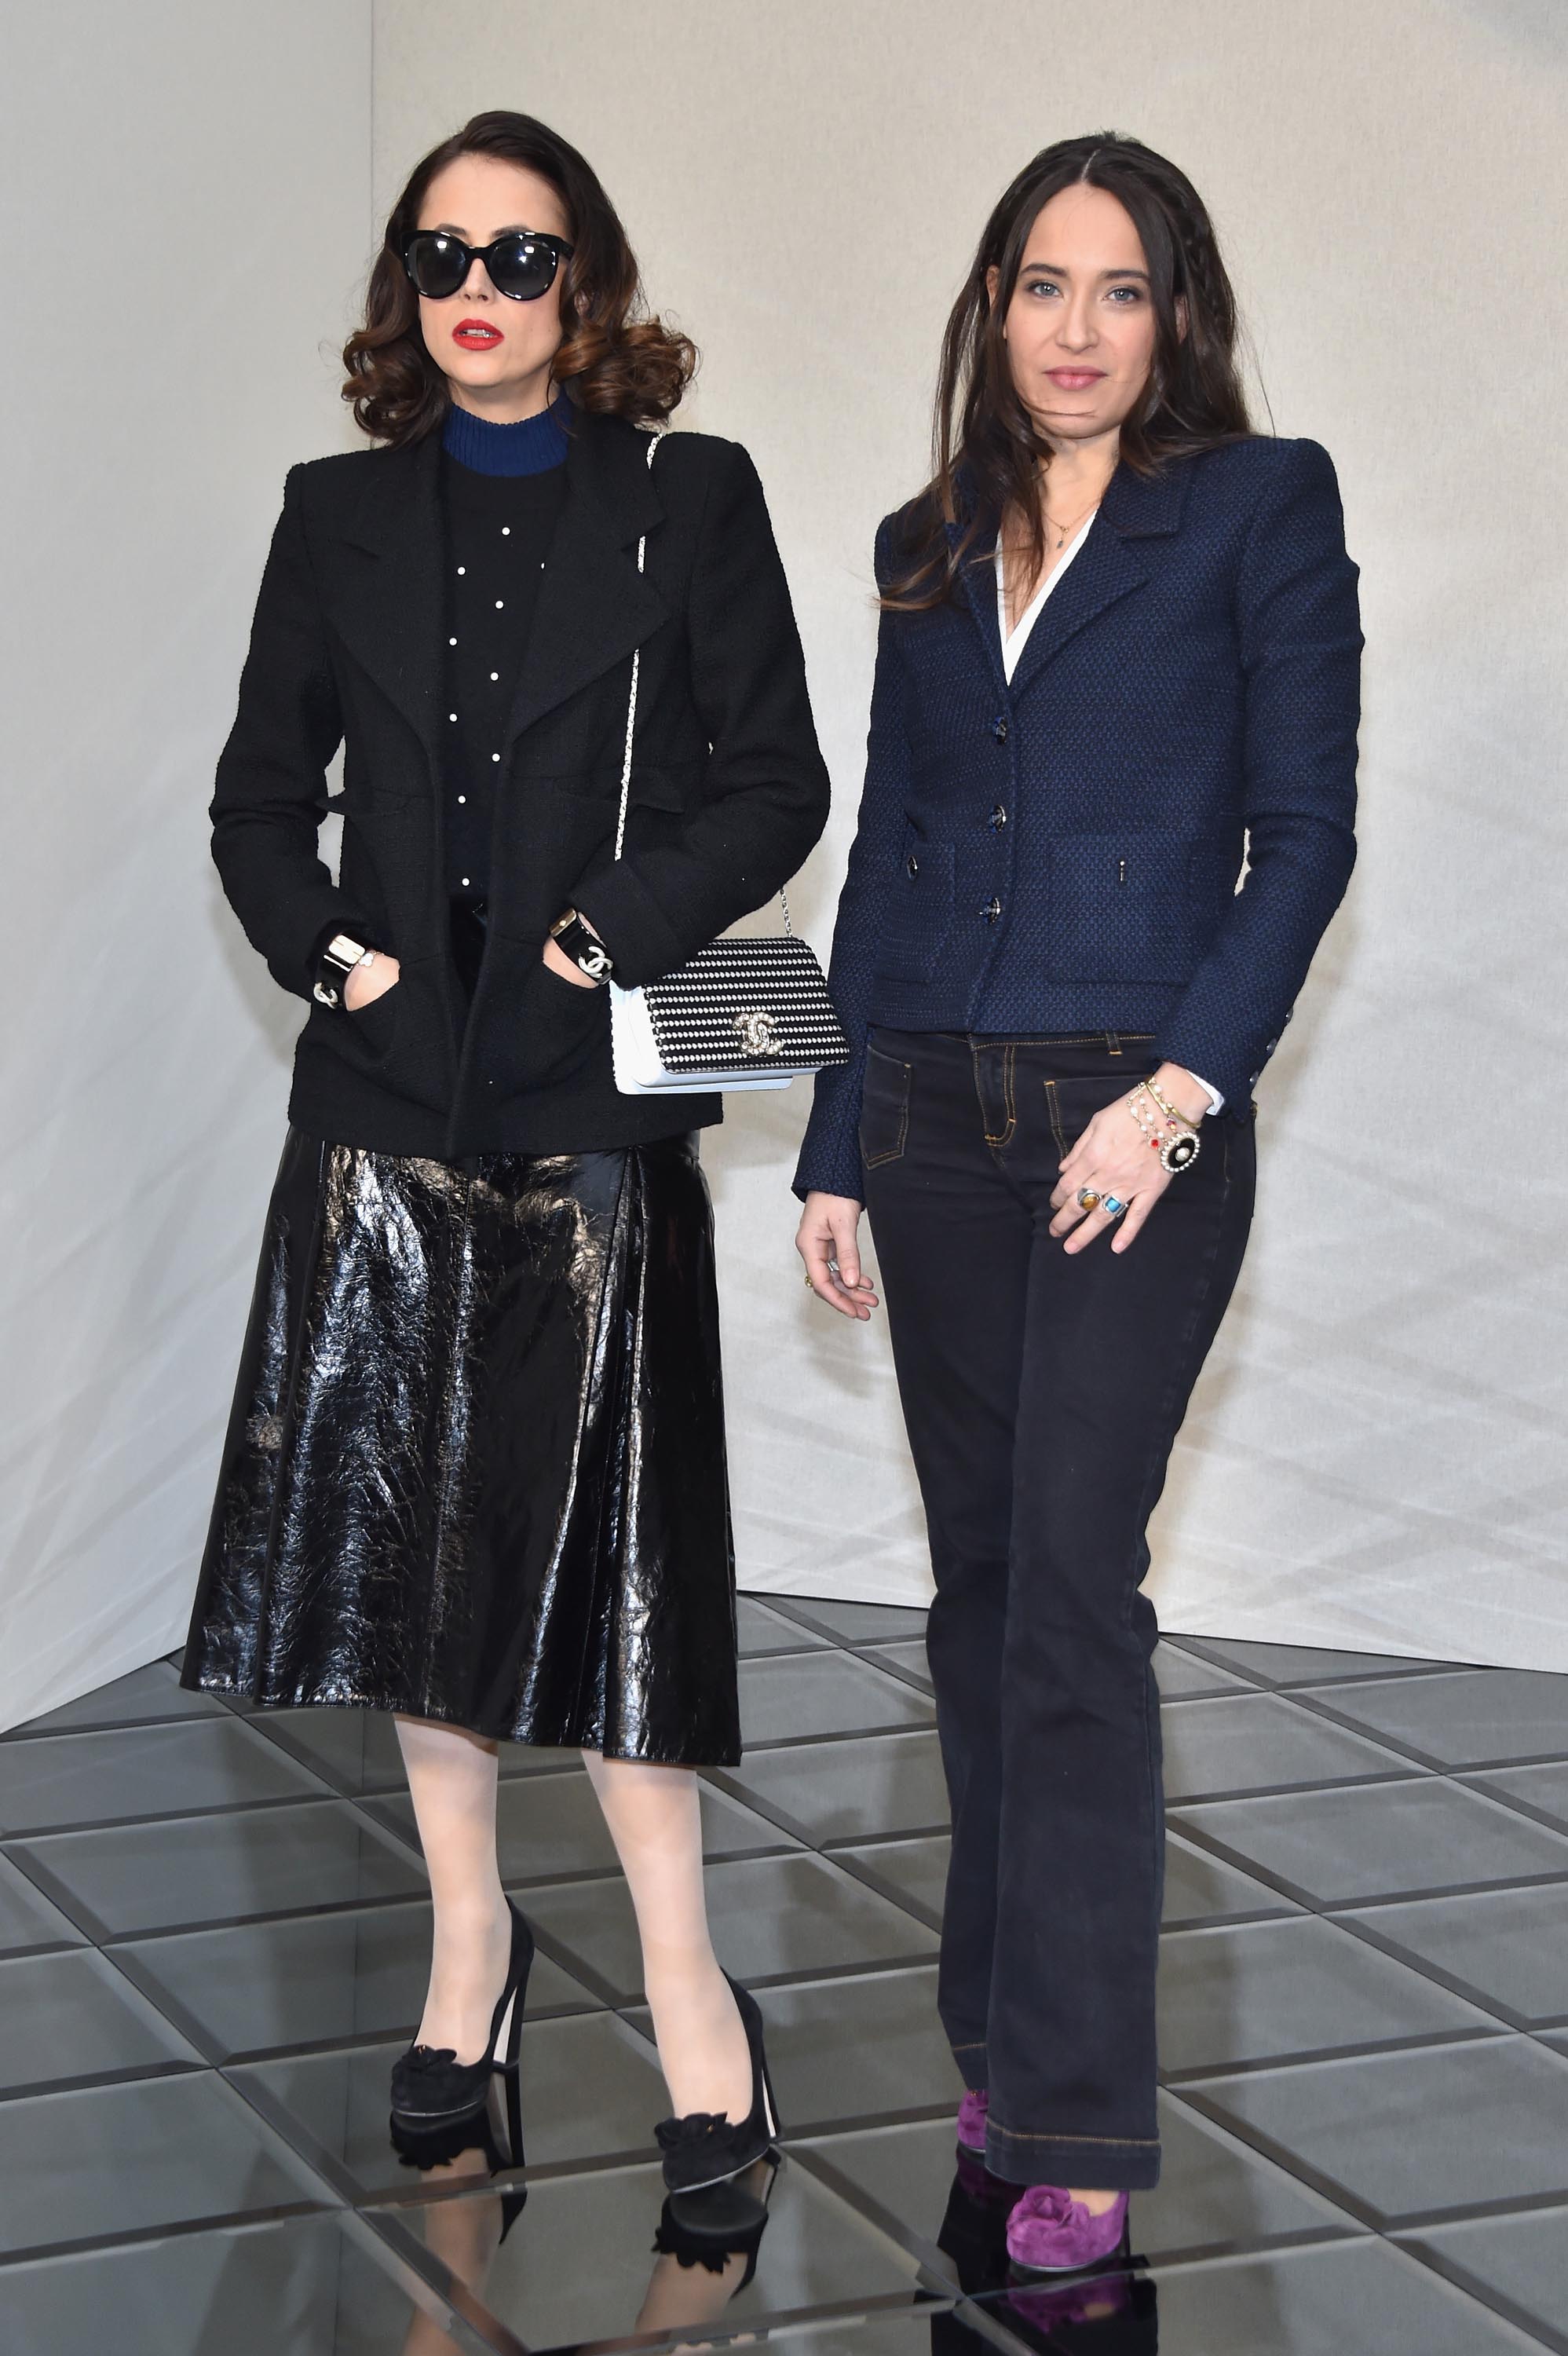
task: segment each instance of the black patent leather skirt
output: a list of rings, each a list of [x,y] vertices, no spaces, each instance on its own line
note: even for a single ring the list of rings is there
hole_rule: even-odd
[[[711,1206],[692,1137],[577,1155],[485,1154],[464,1168],[317,1142],[291,1129],[276,1182],[182,1673],[185,1686],[236,1693],[259,1705],[357,1704],[449,1722],[491,1737],[672,1763],[733,1763],[739,1757],[733,1559],[727,1487]]]

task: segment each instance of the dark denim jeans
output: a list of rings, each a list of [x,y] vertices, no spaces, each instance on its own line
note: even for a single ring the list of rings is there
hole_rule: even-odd
[[[926,1510],[936,1588],[927,1638],[954,1831],[939,1973],[938,2009],[966,2084],[990,2091],[987,2167],[1011,2181],[1142,2190],[1157,2181],[1155,1991],[1164,1846],[1155,1611],[1139,1590],[1149,1562],[1146,1528],[1189,1398],[1236,1281],[1252,1215],[1255,1148],[1251,1119],[1205,1121],[1198,1162],[1176,1177],[1129,1250],[1114,1256],[1104,1237],[1071,1258],[1047,1231],[1060,1162],[1093,1114],[1157,1066],[1147,1038],[1000,1039],[872,1030],[861,1129],[868,1205],[908,1433]]]

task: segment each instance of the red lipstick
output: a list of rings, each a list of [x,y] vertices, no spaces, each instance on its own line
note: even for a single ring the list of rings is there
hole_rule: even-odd
[[[501,331],[478,317],[468,317],[459,322],[453,331],[453,340],[464,348],[476,351],[493,348],[504,340]]]

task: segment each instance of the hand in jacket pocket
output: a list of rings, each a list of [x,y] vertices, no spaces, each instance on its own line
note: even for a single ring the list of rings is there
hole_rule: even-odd
[[[400,970],[399,961],[395,957],[378,951],[370,966],[355,965],[345,980],[343,996],[346,1009],[351,1012],[384,995],[399,981]]]

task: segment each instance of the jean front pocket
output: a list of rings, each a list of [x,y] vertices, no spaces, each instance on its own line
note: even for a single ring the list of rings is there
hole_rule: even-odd
[[[871,1046],[868,1048],[862,1091],[859,1143],[863,1163],[868,1170],[898,1159],[904,1151],[908,1130],[912,1071],[911,1066]]]
[[[1097,1114],[1125,1098],[1143,1074],[1136,1067],[1124,1075],[1078,1075],[1046,1079],[1043,1084],[1053,1139],[1061,1156],[1065,1159]]]

